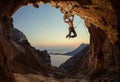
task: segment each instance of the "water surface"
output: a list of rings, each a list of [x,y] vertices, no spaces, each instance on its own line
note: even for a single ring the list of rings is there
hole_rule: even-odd
[[[54,55],[50,54],[51,60],[51,64],[54,66],[60,67],[58,66],[60,65],[65,62],[65,61],[71,57],[72,56],[60,55]]]

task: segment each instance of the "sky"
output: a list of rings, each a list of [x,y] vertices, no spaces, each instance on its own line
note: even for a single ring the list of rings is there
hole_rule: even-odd
[[[46,49],[50,51],[51,49],[51,52],[55,52],[55,49],[57,52],[57,49],[61,50],[61,52],[74,50],[76,48],[82,43],[89,43],[89,34],[86,29],[84,24],[84,20],[80,19],[81,18],[75,15],[74,20],[74,26],[78,25],[76,29],[75,29],[77,33],[77,37],[76,38],[68,39],[67,40],[66,36],[68,33],[68,28],[69,26],[65,23],[64,23],[63,19],[63,15],[60,11],[60,10],[50,6],[51,5],[47,4],[42,5],[40,4],[38,9],[33,7],[34,6],[30,5],[22,7],[12,16],[14,20],[14,27],[17,28],[25,34],[28,40],[31,44],[33,46],[42,50]]]

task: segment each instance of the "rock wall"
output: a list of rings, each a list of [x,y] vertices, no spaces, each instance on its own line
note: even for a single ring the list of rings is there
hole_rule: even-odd
[[[115,82],[118,80],[120,81],[119,77],[120,69],[120,60],[119,62],[120,56],[120,50],[119,52],[120,46],[120,25],[119,27],[120,19],[120,8],[119,10],[120,1],[118,0],[73,0],[47,0],[1,0],[0,3],[0,12],[1,10],[0,17],[0,74],[1,82],[14,82],[12,71],[18,72],[19,71],[14,71],[20,68],[15,68],[15,66],[13,65],[18,65],[19,64],[13,64],[14,56],[15,58],[18,53],[17,58],[20,60],[17,62],[23,62],[22,57],[19,59],[20,55],[19,57],[20,54],[24,56],[25,55],[29,55],[28,58],[29,59],[30,59],[34,56],[30,53],[34,53],[34,49],[32,47],[32,49],[28,47],[26,49],[26,45],[24,45],[20,43],[26,50],[25,54],[22,53],[23,51],[17,48],[19,47],[14,45],[16,43],[11,42],[10,35],[13,28],[11,26],[11,17],[19,8],[28,4],[33,4],[33,6],[37,8],[39,7],[38,4],[42,4],[49,3],[53,6],[57,8],[60,8],[61,12],[65,14],[65,16],[69,16],[74,14],[79,16],[86,21],[85,22],[90,34],[90,43],[89,54],[89,58],[84,61],[88,61],[87,65],[90,73],[99,73],[97,72],[104,69],[106,73],[106,75],[109,74],[109,75],[114,74],[117,76],[111,78],[115,79]],[[33,63],[30,67],[36,70],[40,70],[38,69],[33,67],[37,65],[38,67],[38,60],[37,60],[33,58],[32,61],[37,64],[34,65]],[[29,61],[25,60],[26,64],[28,64]],[[20,69],[21,70],[20,72],[23,72],[23,68]],[[23,67],[25,67],[20,65],[18,66]],[[42,67],[39,68],[42,70]],[[30,66],[28,65],[27,65],[28,67],[27,68]],[[45,70],[44,72],[41,73],[45,73]],[[77,71],[80,72],[80,70]],[[82,70],[85,71],[87,70]]]
[[[16,49],[17,50],[13,53],[15,53],[12,60],[12,71],[18,73],[16,72],[23,73],[41,73],[47,75],[47,68],[48,66],[52,66],[51,65],[50,57],[46,50],[44,51],[36,50],[35,48],[31,47],[31,46],[26,37],[23,33],[15,28],[13,28],[10,35],[10,41],[14,46]],[[43,65],[45,64],[46,66]],[[44,68],[45,66],[46,68]]]
[[[49,69],[53,67],[51,67],[51,62],[50,57],[46,50],[44,51],[37,50],[33,47],[31,46],[26,37],[22,32],[15,28],[14,27],[13,23],[12,25],[13,20],[11,17],[9,21],[4,21],[4,23],[0,23],[6,26],[8,26],[9,27],[1,27],[2,29],[0,30],[1,36],[0,43],[1,41],[0,52],[1,58],[0,69],[1,73],[0,71],[0,81],[3,82],[15,82],[13,73],[17,73],[26,74],[30,73],[37,74],[45,76],[48,76],[48,72],[51,71],[53,71]],[[4,29],[6,28],[6,30]],[[2,30],[3,29],[5,30]]]
[[[81,51],[70,58],[62,64],[60,66],[61,69],[65,69],[68,73],[70,75],[74,75],[75,74],[75,70],[76,72],[79,67],[79,62],[80,64],[83,58],[84,61],[86,59],[86,55],[89,55],[87,53],[89,49],[89,45],[86,44],[86,48],[85,46]],[[85,61],[82,62],[83,64],[84,62]],[[81,67],[81,66],[80,65],[80,67]]]

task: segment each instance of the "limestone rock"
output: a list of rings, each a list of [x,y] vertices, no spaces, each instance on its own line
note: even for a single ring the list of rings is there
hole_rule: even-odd
[[[27,38],[26,37],[22,32],[15,28],[13,28],[10,36],[11,37],[11,41],[15,41],[23,44],[27,43],[26,44],[30,45],[28,42]]]
[[[95,77],[91,79],[90,78],[91,82],[106,81],[106,79],[110,82],[110,81],[119,82],[120,80],[120,49],[120,7],[120,1],[118,0],[66,0],[16,0],[1,0],[0,3],[0,54],[0,78],[1,82],[13,82],[15,81],[14,77],[13,72],[28,73],[32,71],[39,71],[39,73],[43,74],[47,74],[45,70],[48,70],[46,65],[41,64],[38,56],[36,50],[27,44],[28,45],[23,44],[24,42],[23,43],[14,41],[11,41],[10,35],[12,31],[13,27],[11,24],[11,17],[20,7],[25,6],[28,4],[33,4],[33,6],[37,7],[39,6],[35,5],[41,2],[45,4],[46,3],[52,4],[55,8],[60,8],[61,12],[65,14],[67,12],[69,13],[68,16],[75,14],[85,20],[85,23],[87,27],[90,34],[90,45],[89,49],[88,54],[85,59],[81,60],[85,62],[84,63],[80,63],[77,70],[75,70],[79,73],[72,73],[78,75],[82,77],[91,78],[85,75],[91,75],[91,76]],[[96,64],[98,60],[95,54],[95,53],[101,51],[102,51],[102,53],[104,61],[99,63],[105,70],[104,74],[97,73],[99,72],[94,70],[101,69]],[[108,79],[111,78],[112,80]],[[99,49],[99,50],[96,49],[100,48]],[[98,75],[97,77],[95,76]]]
[[[78,53],[69,59],[64,63],[60,65],[60,66],[61,69],[65,69],[69,74],[73,74],[73,72],[78,71],[75,69],[78,69],[79,65],[79,63],[84,63],[84,60],[81,59],[87,59],[85,58],[87,53],[88,56],[87,52],[89,49],[89,45],[88,45]],[[80,67],[81,67],[81,66],[80,65]]]
[[[31,46],[26,37],[22,32],[15,28],[13,28],[11,32],[10,38],[11,42],[16,48],[17,51],[16,51],[12,61],[13,66],[12,69],[13,67],[13,72],[26,73],[33,72],[31,73],[36,73],[38,72],[43,74],[46,73],[45,75],[47,75],[48,67],[48,66],[52,66],[51,65],[50,57],[46,50],[44,51],[37,50]]]

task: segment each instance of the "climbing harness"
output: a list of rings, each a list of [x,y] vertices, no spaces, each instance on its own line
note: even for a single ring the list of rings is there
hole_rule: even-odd
[[[64,19],[67,19],[71,17],[72,16],[74,16],[70,14],[72,13],[69,11],[70,12],[65,12],[64,17]],[[85,26],[82,22],[82,20],[79,22],[78,23],[74,28],[76,29],[81,22],[82,24],[83,25],[88,36],[89,38],[89,34]]]

